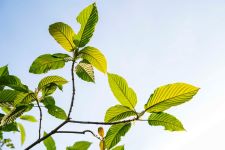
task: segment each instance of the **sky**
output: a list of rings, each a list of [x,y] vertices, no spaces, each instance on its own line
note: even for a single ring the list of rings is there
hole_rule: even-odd
[[[155,88],[171,83],[182,82],[191,84],[201,88],[198,94],[189,102],[179,106],[171,108],[167,112],[177,117],[183,124],[186,130],[185,132],[169,132],[160,127],[153,127],[144,122],[136,122],[119,144],[125,144],[125,150],[188,150],[192,149],[217,150],[224,150],[225,128],[225,46],[225,0],[172,0],[168,1],[164,0],[98,0],[97,5],[99,13],[99,20],[93,37],[89,44],[100,49],[107,59],[109,72],[118,74],[126,78],[129,85],[136,91],[138,98],[137,110],[142,111],[144,105]],[[61,75],[70,81],[70,64],[66,65],[64,69],[50,72],[46,74],[36,75],[28,73],[29,67],[35,58],[42,54],[49,53],[67,53],[48,33],[48,25],[57,22],[64,22],[70,25],[77,34],[79,27],[76,18],[80,11],[94,1],[90,0],[10,0],[0,0],[0,66],[8,64],[11,73],[20,77],[23,82],[33,89],[37,86],[40,79],[48,75]],[[76,79],[76,91],[75,106],[71,116],[75,120],[103,121],[106,110],[111,106],[118,104],[108,85],[107,76],[95,70],[96,83],[92,84]],[[53,136],[57,144],[57,149],[61,150],[77,141],[86,140],[93,142],[90,150],[98,150],[98,141],[90,135],[61,135],[57,134]],[[20,137],[18,133],[5,135],[13,138],[17,150],[21,150],[37,139],[38,123],[29,123],[17,120],[26,126],[27,137],[24,146],[20,146]],[[68,110],[71,96],[71,83],[64,86],[64,92],[57,91],[54,95],[57,105]],[[49,131],[62,122],[48,115],[44,109],[43,125],[42,132]],[[98,126],[73,124],[65,126],[62,130],[73,130],[80,131],[91,128],[96,133]],[[34,108],[30,113],[38,118],[38,110]],[[37,150],[44,149],[43,143],[32,149]]]

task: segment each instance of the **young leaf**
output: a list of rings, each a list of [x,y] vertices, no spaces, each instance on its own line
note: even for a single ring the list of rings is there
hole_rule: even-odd
[[[54,70],[62,68],[65,66],[66,59],[69,58],[70,58],[70,56],[66,54],[62,54],[59,53],[55,54],[52,55],[50,54],[45,54],[40,56],[35,59],[30,67],[29,71],[30,73],[39,74],[46,73],[51,70]]]
[[[55,23],[49,26],[49,31],[50,33],[57,42],[66,50],[70,52],[74,50],[76,47],[74,43],[73,42],[74,39],[76,35],[75,34],[73,30],[70,26],[66,24],[61,22],[56,22],[58,23]]]
[[[107,148],[110,149],[116,145],[116,144],[120,142],[122,136],[123,136],[127,133],[131,126],[131,123],[124,123],[122,124],[112,125],[109,129],[106,135],[105,139],[105,143]]]
[[[88,149],[92,143],[87,141],[81,141],[74,143],[73,146],[69,146],[65,149],[68,150],[88,150]]]
[[[159,113],[153,113],[149,116],[148,121],[149,125],[156,126],[164,126],[165,128],[165,130],[174,131],[183,131],[185,130],[182,124],[178,119],[171,115],[166,113],[161,112]]]
[[[94,71],[92,65],[86,61],[80,61],[82,62],[78,62],[80,63],[76,66],[75,71],[78,77],[79,77],[83,80],[89,82],[95,82],[94,73]]]
[[[5,106],[3,107],[8,107],[13,106],[15,98],[16,98],[18,92],[13,90],[8,90],[10,89],[6,90],[0,91],[0,105],[1,107]]]
[[[105,115],[105,117],[104,121],[107,122],[112,122],[124,119],[125,118],[132,116],[135,116],[136,114],[135,112],[128,107],[120,105],[117,105],[110,107],[107,111]]]
[[[95,2],[87,7],[82,11],[80,13],[77,18],[77,22],[81,24],[81,27],[77,37],[74,41],[77,46],[80,47],[84,47],[90,40],[92,36],[95,29],[96,24],[98,20],[98,15],[97,8]]]
[[[47,150],[56,150],[56,147],[54,139],[50,136],[43,141],[43,142]],[[48,133],[44,132],[44,136],[48,135],[46,134]]]
[[[44,106],[48,109],[48,113],[53,116],[59,119],[66,120],[67,118],[67,116],[64,110],[61,108],[57,106],[53,105],[46,105],[48,106]]]
[[[79,52],[79,57],[84,58],[82,59],[86,60],[91,64],[97,69],[102,72],[105,73],[107,72],[107,64],[106,59],[102,53],[97,49],[93,47],[87,46],[89,47],[86,47]]]
[[[45,87],[45,86],[49,86],[48,85],[53,83],[57,85],[62,85],[67,83],[68,81],[65,79],[59,76],[48,76],[44,78],[39,82],[38,88],[39,90]]]
[[[27,110],[28,106],[20,106],[15,108],[14,108],[9,112],[10,113],[6,115],[2,118],[0,126],[3,126],[8,124],[14,122],[14,120],[18,117],[19,117]]]
[[[124,150],[124,145],[120,146],[118,146],[112,149],[113,150]]]
[[[135,107],[137,102],[137,98],[136,94],[133,89],[129,87],[125,79],[118,75],[114,74],[112,74],[108,73],[108,80],[111,90],[112,91],[114,95],[121,104],[128,107],[133,110],[134,110]]]
[[[0,76],[5,76],[9,75],[8,66],[9,65],[4,65],[6,66],[0,67]]]
[[[102,137],[104,137],[104,131],[103,127],[99,127],[98,130],[98,134]]]
[[[31,122],[37,122],[36,118],[34,116],[28,115],[23,115],[19,117],[21,118],[19,119],[25,120]]]
[[[189,84],[183,83],[173,83],[175,84],[170,84],[157,88],[154,92],[150,97],[147,103],[146,105],[145,103],[145,110],[147,110],[147,112],[161,112],[165,110],[170,108],[170,107],[179,105],[192,99],[192,98],[198,91],[200,89]]]
[[[52,94],[56,91],[57,87],[58,87],[57,84],[53,83],[51,83],[42,88],[42,95],[43,97],[48,96]]]
[[[21,145],[23,145],[25,141],[26,137],[26,133],[23,125],[19,123],[17,123],[17,125],[19,129],[21,136]]]

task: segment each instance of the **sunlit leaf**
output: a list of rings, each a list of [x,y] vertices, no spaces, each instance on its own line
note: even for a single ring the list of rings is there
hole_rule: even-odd
[[[22,115],[20,118],[20,119],[31,122],[37,122],[36,118],[34,116],[28,115]]]
[[[84,47],[90,40],[92,36],[95,29],[95,26],[98,20],[98,13],[97,8],[95,3],[93,3],[80,12],[80,13],[77,18],[78,23],[82,24],[81,25],[81,27],[78,33],[77,39],[76,37],[74,43],[79,47]]]
[[[105,139],[105,143],[107,148],[110,149],[120,142],[122,136],[125,136],[126,132],[127,133],[131,126],[131,123],[121,123],[123,124],[112,125],[109,129],[106,135]]]
[[[64,110],[61,108],[57,106],[53,105],[46,105],[48,106],[44,106],[48,109],[48,113],[53,116],[59,119],[66,120],[67,118],[67,116]]]
[[[0,106],[3,107],[8,107],[13,106],[14,102],[15,99],[18,93],[17,91],[11,90],[7,89],[9,90],[6,90],[0,91]]]
[[[68,81],[62,77],[58,76],[48,76],[44,78],[39,82],[38,87],[39,90],[45,87],[45,86],[49,86],[48,85],[53,83],[57,85],[62,85],[67,83]]]
[[[96,48],[88,46],[89,47],[86,47],[79,52],[79,57],[83,58],[83,59],[88,61],[91,64],[97,69],[102,72],[105,73],[107,72],[107,62],[105,56]]]
[[[73,146],[69,146],[65,149],[68,150],[88,150],[88,149],[92,143],[87,141],[81,141],[74,143]]]
[[[28,108],[28,106],[20,106],[18,107],[17,107],[13,109],[6,115],[2,118],[0,126],[3,126],[8,124],[14,122],[14,120],[22,115]]]
[[[89,82],[95,82],[94,73],[93,67],[92,66],[89,62],[85,61],[80,61],[82,62],[78,62],[80,63],[76,66],[75,71],[78,77],[79,77],[83,80]]]
[[[157,88],[154,92],[150,97],[147,103],[146,105],[145,103],[145,110],[147,110],[147,112],[161,112],[165,110],[170,108],[170,107],[179,105],[192,99],[193,96],[198,92],[199,88],[196,87],[189,84],[183,83],[173,83],[175,84],[170,84]]]
[[[55,23],[49,26],[49,31],[50,33],[57,42],[66,50],[70,52],[74,50],[76,47],[74,43],[73,42],[74,39],[76,35],[75,34],[72,28],[68,25],[62,22],[59,22]]]
[[[56,150],[56,145],[54,139],[50,136],[47,138],[46,138],[43,142],[46,148],[46,150]],[[48,135],[46,134],[48,133],[44,132],[44,136]]]
[[[137,98],[136,94],[133,89],[129,87],[125,79],[118,75],[114,74],[112,74],[108,73],[108,80],[111,90],[112,91],[114,95],[121,104],[128,107],[133,110],[134,110],[135,107],[137,102]]]
[[[124,150],[124,145],[120,146],[118,146],[112,149],[113,150]]]
[[[21,145],[23,145],[25,141],[26,137],[26,133],[24,127],[21,123],[17,123],[21,136]]]
[[[15,99],[14,104],[17,105],[29,104],[30,103],[34,100],[35,96],[36,95],[32,92],[28,93],[24,93],[20,92],[22,93],[18,93]]]
[[[5,76],[9,75],[8,66],[9,65],[4,65],[6,66],[0,67],[0,76]]]
[[[105,115],[105,122],[112,122],[124,119],[125,118],[132,116],[135,116],[136,114],[135,112],[128,107],[120,105],[117,105],[110,107],[107,111]]]
[[[149,125],[156,126],[164,126],[165,128],[165,130],[176,131],[183,131],[185,130],[182,124],[178,119],[171,115],[166,113],[161,112],[159,113],[153,113],[149,116],[148,121]]]
[[[30,67],[29,71],[30,73],[39,74],[46,73],[51,70],[54,70],[62,68],[65,66],[65,62],[67,61],[66,59],[70,58],[70,56],[66,54],[57,53],[55,54],[45,54],[40,56],[35,59]]]

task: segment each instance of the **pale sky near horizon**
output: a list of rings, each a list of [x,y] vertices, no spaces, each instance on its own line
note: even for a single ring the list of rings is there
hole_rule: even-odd
[[[137,110],[141,111],[149,96],[158,86],[178,82],[185,82],[201,88],[199,92],[191,101],[180,106],[174,107],[167,111],[181,120],[186,130],[185,132],[169,132],[160,127],[153,127],[143,122],[136,122],[120,143],[125,145],[126,150],[202,150],[225,150],[225,144],[225,73],[225,0],[172,0],[168,1],[164,0],[155,1],[151,0],[98,0],[97,5],[99,12],[99,20],[93,37],[89,45],[99,48],[107,58],[109,72],[117,73],[125,78],[130,86],[136,91],[138,98]],[[33,89],[37,86],[39,80],[46,75],[58,74],[70,80],[69,65],[58,71],[52,71],[44,75],[29,74],[28,69],[33,60],[40,55],[46,53],[61,53],[66,52],[54,40],[48,32],[48,27],[51,23],[62,21],[72,26],[77,33],[79,26],[75,18],[81,10],[93,2],[92,0],[21,0],[0,0],[0,66],[8,64],[11,73],[20,77],[23,82]],[[106,76],[95,70],[96,78],[96,84],[87,83],[77,79],[76,84],[77,90],[75,105],[72,116],[76,120],[93,120],[102,121],[107,108],[118,103],[109,89]],[[93,142],[90,150],[98,149],[98,141],[90,135],[57,135],[53,136],[57,144],[57,149],[61,150],[77,141],[86,140]],[[27,137],[24,146],[20,147],[20,137],[19,133],[6,135],[13,137],[18,150],[23,149],[37,139],[38,123],[29,123],[20,121],[26,126]],[[55,97],[57,104],[66,110],[68,109],[71,96],[71,88],[70,83],[64,87],[64,92],[57,91]],[[58,125],[61,121],[53,118],[44,111],[44,123],[42,132],[47,131]],[[80,131],[89,128],[96,131],[98,126],[71,124],[62,129]],[[38,118],[38,111],[34,108],[31,113]],[[44,149],[43,144],[39,144],[34,150]]]

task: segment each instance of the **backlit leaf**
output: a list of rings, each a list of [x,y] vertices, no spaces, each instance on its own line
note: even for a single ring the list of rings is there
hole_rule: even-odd
[[[61,108],[57,106],[53,105],[47,105],[46,108],[48,109],[48,113],[53,116],[59,119],[66,120],[67,118],[67,116],[64,110]]]
[[[65,149],[68,150],[88,150],[88,149],[92,143],[87,141],[81,141],[74,143],[73,146],[69,146]]]
[[[78,62],[80,63],[76,66],[75,71],[78,77],[79,77],[83,80],[89,82],[94,82],[95,80],[94,76],[94,72],[93,68],[91,64],[85,61],[81,61],[83,62]]]
[[[30,73],[39,74],[46,73],[51,70],[54,70],[62,68],[65,66],[65,62],[67,61],[66,59],[70,58],[70,56],[66,54],[57,53],[52,55],[50,54],[45,54],[40,56],[35,59],[30,67],[29,71]]]
[[[107,72],[107,62],[105,56],[97,49],[93,47],[87,46],[89,47],[86,47],[79,52],[79,57],[83,58],[83,59],[88,61],[91,64],[97,69],[102,72],[105,73]]]
[[[192,98],[198,91],[200,89],[189,84],[183,83],[173,83],[175,84],[170,84],[157,88],[154,92],[150,97],[147,103],[146,105],[145,103],[145,110],[147,110],[147,112],[161,112],[165,110],[170,108],[170,107],[179,105],[192,99]]]
[[[37,122],[36,118],[34,116],[28,115],[22,115],[20,118],[20,119],[31,122]]]
[[[55,23],[49,26],[49,31],[50,33],[57,42],[66,50],[70,52],[74,50],[76,47],[74,43],[73,42],[74,39],[76,35],[75,34],[72,28],[68,25],[62,22],[59,22]]]
[[[47,150],[56,150],[56,147],[54,139],[50,136],[43,141],[43,142]],[[44,136],[48,135],[46,134],[48,133],[44,132]]]
[[[90,40],[92,36],[95,29],[96,24],[98,20],[98,13],[97,8],[95,3],[93,3],[80,12],[80,13],[77,18],[77,22],[81,24],[81,27],[78,33],[77,39],[76,37],[74,43],[79,47],[84,47]]]
[[[26,137],[26,133],[23,125],[19,123],[17,123],[21,136],[21,145],[23,145],[25,141]]]
[[[118,75],[114,74],[112,74],[108,73],[108,80],[111,90],[112,91],[114,95],[120,103],[124,106],[126,106],[133,110],[134,110],[135,107],[137,102],[137,98],[136,94],[133,89],[129,87],[125,79]]]
[[[118,146],[112,149],[113,150],[124,150],[124,145],[120,146]]]
[[[159,113],[153,113],[149,116],[148,121],[149,125],[156,126],[164,126],[165,128],[165,130],[174,131],[183,131],[185,130],[182,124],[178,119],[171,115],[166,113],[161,112]]]
[[[45,86],[49,86],[48,85],[53,83],[57,85],[62,85],[67,83],[68,81],[62,77],[58,76],[48,76],[44,78],[39,82],[38,87],[39,90],[45,87]]]
[[[17,91],[7,89],[7,90],[0,91],[0,105],[1,107],[5,106],[3,107],[8,107],[13,106],[14,102],[15,99],[18,93]]]
[[[121,123],[123,124],[112,125],[109,129],[106,135],[105,139],[105,143],[107,148],[110,149],[120,142],[122,136],[125,136],[126,132],[127,133],[131,126],[131,123]]]
[[[9,75],[8,66],[9,65],[4,65],[6,66],[0,67],[0,76],[5,76]]]
[[[128,107],[120,105],[116,105],[114,106],[109,108],[106,113],[105,116],[105,122],[112,122],[124,119],[125,118],[132,116],[136,116],[136,113]]]

